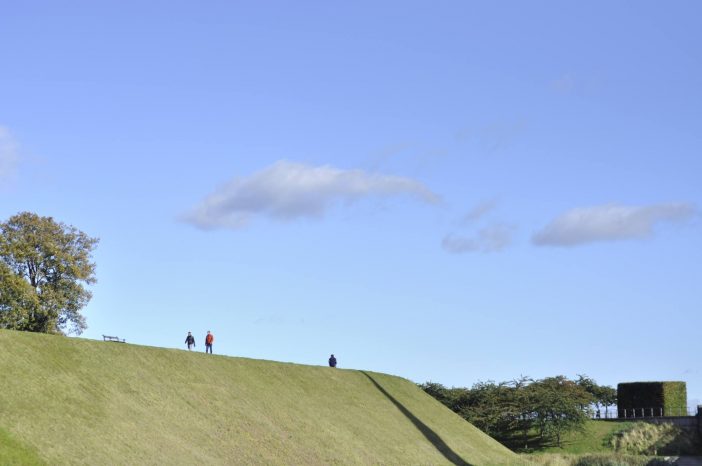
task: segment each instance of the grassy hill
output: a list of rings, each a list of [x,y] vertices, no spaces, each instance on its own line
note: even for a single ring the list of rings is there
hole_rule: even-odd
[[[518,462],[518,457],[458,417],[407,380],[385,374],[191,353],[184,351],[0,330],[0,464],[294,464],[298,465],[331,464],[510,464]]]

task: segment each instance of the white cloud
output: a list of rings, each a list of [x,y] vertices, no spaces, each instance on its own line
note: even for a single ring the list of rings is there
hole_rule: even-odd
[[[474,237],[454,234],[447,234],[442,241],[442,247],[448,252],[452,253],[481,252],[497,252],[503,250],[511,243],[514,227],[509,225],[501,224],[498,224],[480,229]]]
[[[644,206],[627,206],[614,204],[573,209],[561,215],[532,237],[532,242],[537,245],[552,246],[574,246],[594,242],[634,239],[646,237],[652,234],[655,225],[664,222],[678,222],[688,219],[697,213],[697,209],[693,205],[685,203],[669,203]]]
[[[498,200],[494,198],[480,202],[476,205],[462,217],[459,223],[474,231],[470,234],[456,233],[450,233],[444,236],[441,245],[446,252],[457,254],[471,252],[481,252],[485,253],[502,251],[511,244],[514,231],[517,227],[501,222],[494,222],[480,229],[476,228],[487,217],[498,207]]]
[[[14,174],[19,161],[19,151],[18,144],[7,127],[0,126],[0,180],[1,180]]]
[[[438,197],[418,181],[409,178],[369,173],[362,170],[343,170],[328,166],[315,166],[285,161],[280,161],[248,177],[236,177],[208,196],[194,209],[184,216],[182,220],[204,229],[227,228],[242,228],[255,216],[265,216],[278,220],[290,220],[305,217],[322,217],[331,206],[340,202],[352,202],[359,199],[372,196],[381,197],[408,195],[430,203],[438,202]]]
[[[461,222],[467,225],[475,223],[497,207],[498,203],[497,199],[491,199],[489,200],[483,201],[478,204],[474,207],[463,217]]]

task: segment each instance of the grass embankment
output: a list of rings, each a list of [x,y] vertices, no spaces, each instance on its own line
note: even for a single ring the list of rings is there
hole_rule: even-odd
[[[385,374],[191,353],[182,351],[0,330],[0,372],[3,382],[0,392],[0,464],[39,464],[187,464],[509,464],[519,461],[515,455],[440,404],[407,380]]]
[[[698,440],[695,434],[670,425],[655,425],[640,421],[624,422],[589,421],[582,432],[570,434],[563,443],[562,448],[554,446],[543,446],[535,453],[523,456],[540,465],[551,466],[651,466],[672,464],[674,460],[665,458],[665,456],[696,455],[700,453]]]
[[[616,433],[628,429],[634,424],[630,422],[619,422],[592,420],[588,420],[585,425],[583,431],[569,433],[563,437],[561,448],[553,444],[541,445],[538,451],[548,453],[564,453],[573,454],[600,453],[613,452],[613,447],[611,443],[612,436]]]

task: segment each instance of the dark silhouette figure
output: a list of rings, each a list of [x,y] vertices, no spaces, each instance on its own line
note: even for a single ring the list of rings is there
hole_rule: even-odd
[[[194,346],[195,348],[195,340],[190,331],[188,334],[185,340],[185,342],[187,345],[189,351],[191,351]]]
[[[213,334],[209,331],[208,330],[205,339],[206,353],[208,353],[212,354],[212,347],[214,339],[214,338]]]
[[[457,466],[472,466],[464,460],[443,441],[441,437],[414,415],[403,405],[392,396],[366,372],[361,371],[376,387],[384,395],[397,407],[434,446],[448,461]]]
[[[331,355],[328,362],[329,362],[329,367],[335,368],[337,365],[337,361],[333,353]]]

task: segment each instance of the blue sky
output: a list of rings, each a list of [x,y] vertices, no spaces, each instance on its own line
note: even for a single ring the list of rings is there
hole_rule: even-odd
[[[96,2],[2,2],[0,19],[0,219],[25,210],[53,217],[101,239],[95,254],[98,282],[85,313],[89,327],[81,337],[119,336],[133,343],[182,348],[186,332],[193,331],[200,344],[207,329],[216,335],[216,353],[323,365],[331,352],[337,355],[340,367],[368,369],[466,387],[480,380],[587,374],[604,384],[643,380],[687,380],[691,404],[702,399],[700,316],[702,261],[700,209],[702,202],[702,56],[699,2]]]

